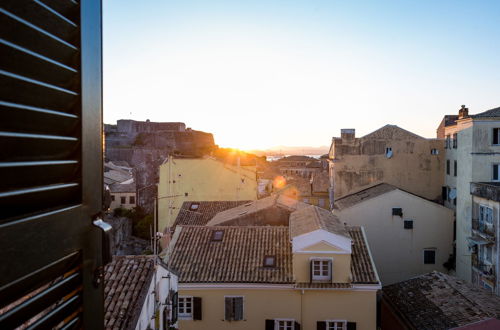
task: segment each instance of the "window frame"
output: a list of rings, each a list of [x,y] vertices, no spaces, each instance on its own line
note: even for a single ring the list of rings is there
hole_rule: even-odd
[[[296,320],[294,319],[286,319],[282,318],[284,319],[274,319],[274,329],[276,330],[280,330],[280,327],[279,322],[291,322],[291,330],[294,330]],[[288,326],[287,324],[284,329],[286,330]]]
[[[406,230],[410,230],[414,229],[414,220],[412,219],[405,219],[404,222],[404,229]],[[407,226],[407,224],[411,224],[411,226]]]
[[[129,197],[129,204],[136,204],[135,197],[134,195],[127,196]]]
[[[454,133],[453,136],[453,149],[457,149],[458,147],[458,133]]]
[[[499,182],[500,180],[500,164],[498,163],[492,163],[492,181],[497,182]],[[495,172],[495,165],[497,169]],[[495,173],[497,177],[495,180]]]
[[[492,128],[492,146],[500,146],[500,128]],[[495,143],[495,135],[496,133],[496,137],[497,143]]]
[[[449,134],[447,134],[446,137],[445,149],[451,149],[451,135]]]
[[[457,160],[454,160],[454,177],[457,177],[458,171],[458,165]]]
[[[194,297],[192,296],[186,296],[182,295],[184,296],[178,296],[177,306],[178,312],[178,320],[193,320],[194,302]],[[185,310],[186,308],[185,303],[186,303],[185,299],[190,299],[191,305],[191,309],[190,313],[186,313]],[[182,306],[181,308],[181,304],[182,302]]]
[[[347,320],[325,320],[326,326],[326,330],[347,330]],[[339,329],[338,325],[330,325],[333,323],[342,323],[341,327]]]
[[[263,267],[266,268],[275,268],[276,266],[276,255],[265,255],[264,258],[263,263]],[[268,265],[266,261],[272,258],[272,264]]]
[[[450,161],[448,158],[446,161],[446,174],[449,175],[450,175],[451,171],[450,172],[451,167],[450,165]]]
[[[479,222],[485,224],[489,226],[493,226],[494,221],[493,219],[494,215],[493,208],[487,205],[481,204],[479,206],[479,216],[478,218]],[[490,213],[490,217],[488,217],[488,213]],[[491,212],[486,212],[489,211]],[[489,218],[489,222],[488,220]]]
[[[224,234],[224,230],[215,230],[212,232],[211,241],[215,242],[219,242],[223,241]]]
[[[423,256],[422,254],[423,260],[423,264],[426,265],[434,265],[436,264],[437,250],[436,248],[424,248],[423,251]],[[426,258],[425,256],[426,252],[433,252],[434,254],[433,263],[430,263],[426,262]]]
[[[246,319],[244,317],[245,313],[245,297],[241,295],[225,295],[224,298],[224,321],[242,321]],[[242,301],[241,319],[235,319],[235,313],[234,312],[231,319],[227,319],[226,316],[226,299],[228,298],[232,299],[236,298],[240,298],[243,300]],[[233,302],[233,307],[234,305],[234,300]]]
[[[333,277],[333,258],[329,258],[311,257],[310,260],[310,267],[312,267],[311,271],[310,269],[311,275],[311,280],[314,281],[332,281]],[[320,263],[326,262],[327,272],[328,270],[328,275],[315,275],[314,264],[316,262],[322,262]],[[320,264],[320,272],[322,273],[324,269],[323,268],[322,264]]]
[[[122,205],[127,204],[126,200],[126,196],[120,196],[120,204]]]

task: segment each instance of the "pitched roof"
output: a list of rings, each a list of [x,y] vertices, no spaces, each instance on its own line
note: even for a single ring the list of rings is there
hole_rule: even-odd
[[[197,226],[178,226],[174,235],[179,235],[174,244],[173,251],[170,257],[170,266],[179,273],[179,282],[184,283],[207,282],[220,283],[237,282],[252,283],[293,283],[291,245],[288,233],[288,227],[280,226],[221,226],[217,227]],[[273,254],[276,258],[276,267],[270,268],[263,267],[264,257]],[[222,241],[212,241],[213,231],[224,230]]]
[[[106,329],[135,329],[136,324],[150,285],[154,270],[153,256],[114,256],[112,262],[105,266],[104,310],[105,314],[104,319],[104,325]]]
[[[414,133],[404,129],[396,125],[388,124],[364,136],[361,138],[367,139],[365,138],[378,139],[387,139],[406,138],[411,138],[426,139]]]
[[[277,160],[277,162],[288,161],[316,161],[318,160],[312,157],[301,155],[292,155],[290,156],[284,157]]]
[[[362,228],[358,226],[347,226],[346,228],[353,242],[351,258],[351,271],[353,278],[353,283],[364,284],[369,284],[380,283],[369,249],[366,238]]]
[[[255,215],[267,209],[278,208],[291,212],[299,208],[308,206],[309,205],[288,197],[280,195],[274,195],[251,202],[245,204],[219,213],[210,220],[206,225],[211,226],[220,225],[227,222],[233,221],[239,218],[243,215],[248,216]]]
[[[109,187],[111,192],[114,193],[128,192],[129,193],[136,193],[136,187],[135,183],[124,184],[116,183],[115,184],[111,184]]]
[[[469,117],[476,118],[487,118],[500,117],[500,107],[498,107],[473,115],[472,115]]]
[[[394,190],[400,189],[392,185],[385,183],[382,183],[375,185],[357,192],[344,196],[334,201],[334,207],[341,210],[352,206],[365,201],[369,199],[374,198],[381,195]]]
[[[187,201],[183,203],[178,215],[174,223],[174,227],[178,225],[196,225],[203,226],[207,224],[217,213],[251,202],[252,201]],[[195,209],[195,204],[197,206]]]
[[[337,235],[345,236],[347,238],[351,238],[346,228],[332,212],[312,205],[308,206],[291,213],[289,225],[290,227],[290,233],[291,237],[294,237],[321,229]]]
[[[444,119],[444,126],[446,127],[456,125],[456,121],[458,120],[458,115],[445,115],[443,121]]]
[[[494,317],[500,317],[500,297],[480,288],[448,275],[436,271],[413,278],[409,280],[383,287],[383,298],[394,310],[399,316],[416,329],[446,329],[461,326]]]

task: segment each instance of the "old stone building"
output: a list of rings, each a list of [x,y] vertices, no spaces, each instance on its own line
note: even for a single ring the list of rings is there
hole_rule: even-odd
[[[332,188],[331,197],[339,198],[382,182],[394,185],[405,190],[431,200],[440,200],[443,181],[442,173],[444,168],[443,153],[443,144],[441,140],[424,138],[394,125],[387,125],[369,134],[357,139],[354,129],[342,129],[340,138],[333,138],[329,153],[330,165],[330,184]]]

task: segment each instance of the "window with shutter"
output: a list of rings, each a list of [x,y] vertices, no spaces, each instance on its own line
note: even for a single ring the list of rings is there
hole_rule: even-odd
[[[455,159],[454,164],[454,175],[456,178],[457,174],[457,162]]]
[[[449,175],[450,173],[450,160],[446,160],[446,174]]]
[[[458,135],[459,134],[455,133],[453,135],[453,147],[455,150],[458,146]]]
[[[243,297],[225,297],[225,320],[230,321],[236,321],[243,320]]]
[[[436,250],[434,249],[425,249],[424,252],[424,264],[435,264]]]
[[[347,330],[347,321],[343,320],[330,320],[326,321],[326,330]]]
[[[179,319],[188,320],[192,319],[193,317],[193,297],[189,296],[179,296],[178,299],[178,315]]]
[[[492,133],[492,144],[495,145],[499,145],[500,143],[500,128],[493,128]]]
[[[202,298],[200,297],[193,297],[193,320],[202,320]]]
[[[103,260],[100,229],[93,227],[93,217],[102,210],[102,185],[101,40],[101,2],[97,0],[77,1],[33,1],[3,0],[0,11],[0,122],[0,210],[0,265],[0,308],[4,312],[0,321],[0,329],[9,329],[23,324],[41,328],[53,327],[99,329],[103,327],[103,284],[99,276]],[[32,319],[38,313],[42,318]]]
[[[311,268],[312,266],[311,272],[312,280],[315,281],[327,281],[331,280],[332,276],[332,260],[324,259],[312,259],[311,262]]]
[[[317,330],[326,330],[326,321],[317,321]]]
[[[493,164],[492,169],[493,167],[493,181],[498,181],[500,180],[499,177],[500,179],[499,170],[499,165],[497,164]]]

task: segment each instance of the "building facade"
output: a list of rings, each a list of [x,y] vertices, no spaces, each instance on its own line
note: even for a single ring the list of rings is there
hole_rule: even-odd
[[[493,109],[474,115],[469,115],[468,109],[462,106],[458,116],[445,116],[438,130],[438,136],[445,138],[445,159],[446,165],[444,169],[445,184],[442,189],[443,197],[447,196],[445,205],[456,211],[456,266],[457,276],[468,281],[472,281],[472,252],[467,238],[471,236],[473,213],[473,208],[470,187],[471,182],[486,182],[499,180],[500,148],[499,136],[500,128],[500,108]]]
[[[339,198],[382,182],[389,183],[428,199],[435,200],[441,200],[443,181],[442,173],[444,164],[443,143],[437,139],[427,139],[393,125],[388,125],[360,138],[355,138],[355,129],[341,129],[341,138],[333,138],[329,153],[330,165],[330,184],[332,188],[332,197]]]
[[[163,231],[164,228],[172,226],[184,201],[212,201],[223,200],[227,201],[256,200],[258,188],[256,166],[246,166],[227,163],[208,156],[193,158],[168,158],[160,167],[158,194],[159,231]]]
[[[304,204],[295,208],[286,218],[288,225],[260,225],[262,217],[257,216],[254,223],[252,216],[240,221],[234,215],[243,213],[246,205],[222,212],[227,214],[214,217],[216,225],[196,226],[176,226],[165,260],[179,272],[179,326],[183,329],[344,329],[376,329],[376,293],[380,285],[362,228],[343,226],[332,213],[317,207]],[[274,207],[273,197],[267,197],[272,202],[269,207]]]
[[[340,221],[349,225],[364,226],[375,263],[383,285],[387,285],[405,280],[434,270],[445,272],[452,267],[453,239],[453,226],[454,216],[453,211],[441,205],[384,183],[341,198],[337,200],[333,212],[339,217]]]
[[[480,286],[500,296],[500,280],[498,276],[500,269],[499,231],[500,207],[500,182],[489,182],[481,183],[477,183],[471,183],[472,211],[472,228],[471,235],[468,239],[471,251],[472,275],[472,283]]]
[[[125,184],[116,183],[109,186],[111,197],[110,210],[113,210],[117,208],[132,209],[137,206],[136,192],[136,188],[135,183]]]

